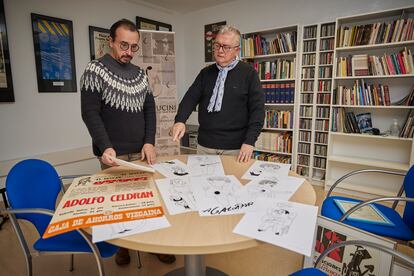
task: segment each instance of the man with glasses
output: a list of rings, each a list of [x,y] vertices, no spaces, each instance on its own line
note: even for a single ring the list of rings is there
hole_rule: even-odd
[[[122,19],[112,25],[110,29],[109,45],[112,52],[94,61],[89,62],[81,79],[81,108],[82,118],[92,138],[93,152],[99,158],[102,170],[116,165],[111,158],[115,157],[127,161],[142,160],[146,159],[149,164],[155,164],[156,155],[154,146],[155,142],[156,122],[155,105],[154,98],[150,89],[145,71],[137,66],[130,63],[139,48],[140,35],[134,23],[126,19]],[[115,258],[117,264],[124,265],[130,263],[130,257],[127,249],[121,248]],[[176,258],[172,255],[157,255],[162,262],[172,263]]]
[[[194,82],[184,96],[180,104],[171,133],[175,142],[181,139],[185,132],[185,122],[198,104],[198,118],[199,124],[197,154],[224,154],[237,156],[237,162],[248,162],[251,158],[255,142],[261,131],[264,120],[264,96],[257,72],[248,64],[237,59],[240,49],[240,32],[232,26],[225,26],[220,29],[213,44],[214,55],[216,63],[201,70]]]

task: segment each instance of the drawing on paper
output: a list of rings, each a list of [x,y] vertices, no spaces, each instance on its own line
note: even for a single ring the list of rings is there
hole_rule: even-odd
[[[214,176],[210,177],[207,177],[206,180],[207,185],[203,186],[203,190],[205,191],[205,196],[215,201],[218,205],[222,206],[231,205],[237,203],[235,186],[234,186],[229,178],[225,176]]]
[[[180,161],[176,159],[174,160],[170,160],[161,162],[154,165],[153,166],[156,170],[165,176],[165,177],[174,178],[178,176],[185,176],[189,174],[188,170],[187,165]]]
[[[274,208],[269,208],[264,216],[262,217],[261,222],[257,230],[259,232],[268,231],[272,231],[273,234],[277,236],[282,236],[288,234],[289,230],[297,215],[296,213],[286,206],[281,206]]]
[[[245,173],[242,178],[245,179],[253,179],[264,176],[269,176],[267,177],[279,175],[280,176],[287,176],[289,172],[291,164],[285,164],[272,162],[260,161],[255,161]]]
[[[196,202],[190,186],[184,179],[177,178],[179,179],[171,179],[170,181],[170,185],[169,189],[170,197],[169,197],[171,201],[175,206],[183,208],[186,210],[196,210]]]
[[[192,155],[194,156],[189,156],[188,160],[188,164],[189,170],[191,176],[207,176],[220,175],[224,175],[224,169],[223,169],[220,157],[216,155]]]
[[[273,178],[260,179],[258,182],[247,185],[246,184],[249,195],[253,198],[261,197],[272,198],[276,198],[277,196],[277,191],[275,191],[275,189],[279,183],[279,179],[275,177]]]
[[[114,236],[119,234],[123,234],[133,230],[138,231],[144,228],[146,224],[147,220],[143,219],[140,220],[128,222],[124,222],[109,224],[109,226],[111,230],[111,236]]]

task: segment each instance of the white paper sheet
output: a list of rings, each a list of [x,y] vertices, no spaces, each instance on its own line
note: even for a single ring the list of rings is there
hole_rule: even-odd
[[[248,179],[252,180],[260,177],[261,176],[287,176],[289,172],[291,165],[292,164],[286,164],[273,162],[261,161],[255,161],[244,174],[241,179]]]
[[[174,178],[159,179],[155,181],[163,199],[165,205],[170,215],[173,215],[193,211],[197,211],[196,201],[191,188],[189,178],[187,177],[180,177]]]
[[[189,155],[188,158],[187,164],[189,171],[191,177],[206,176],[223,176],[225,175],[221,160],[218,155]]]
[[[254,203],[248,196],[245,188],[238,180],[235,176],[230,175],[228,176],[191,177],[190,180],[191,185],[197,204],[200,216],[204,216],[225,215],[243,213],[253,208]]]
[[[136,164],[131,162],[125,161],[117,158],[111,157],[113,156],[106,155],[107,157],[118,165],[120,166],[124,166],[129,168],[139,170],[153,173],[155,172],[154,168],[141,165]]]
[[[260,176],[260,177],[251,181],[247,184],[245,186],[250,197],[254,200],[259,198],[278,199],[287,201],[297,190],[302,184],[304,182],[304,178],[293,177],[289,176],[275,176],[271,177],[267,176]]]
[[[256,210],[262,211],[247,212],[244,216],[233,230],[234,233],[263,241],[269,243],[309,256],[311,255],[315,230],[316,226],[318,208],[314,206],[278,200],[263,200],[257,201]]]
[[[146,232],[153,231],[164,228],[170,227],[170,224],[165,216],[160,217],[131,221],[118,223],[101,225],[92,227],[92,240],[94,243],[127,236]]]
[[[187,176],[189,174],[188,169],[186,164],[177,159],[172,160],[164,161],[153,165],[151,166],[163,175],[168,178],[174,178],[183,176]]]

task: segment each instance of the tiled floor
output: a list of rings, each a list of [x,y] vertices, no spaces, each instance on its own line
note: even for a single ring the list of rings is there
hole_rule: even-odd
[[[206,256],[206,264],[221,270],[230,275],[241,276],[253,275],[257,276],[266,275],[288,275],[289,273],[300,269],[302,262],[302,256],[287,250],[281,250],[268,244],[264,244],[255,248],[228,253],[210,255]],[[55,275],[64,276],[97,275],[97,271],[94,259],[92,255],[75,255],[75,271],[69,272],[69,255],[49,256],[34,257],[33,262],[33,269],[34,275],[49,276]],[[171,265],[161,264],[155,256],[147,253],[141,252],[142,269],[138,270],[136,266],[137,262],[136,258],[136,254],[130,254],[132,259],[130,265],[124,267],[120,267],[116,265],[113,258],[105,259],[104,264],[106,275],[113,276],[118,276],[143,275],[154,276],[163,275],[167,272],[179,267],[183,266],[183,256],[177,256],[177,262]],[[26,275],[26,271],[24,257],[10,223],[8,221],[0,232],[0,276],[15,276]],[[321,187],[315,187],[317,198],[317,205],[320,206],[325,196],[325,194]],[[33,237],[37,237],[35,231],[28,225],[24,225],[24,232]]]

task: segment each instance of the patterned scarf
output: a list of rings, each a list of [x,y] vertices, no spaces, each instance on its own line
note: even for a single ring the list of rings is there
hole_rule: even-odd
[[[214,112],[219,112],[221,109],[223,96],[224,94],[224,86],[227,76],[228,71],[232,70],[238,63],[240,61],[237,59],[233,61],[228,65],[222,68],[220,65],[216,64],[217,68],[219,69],[219,73],[217,78],[216,81],[212,96],[211,96],[209,104],[207,108],[208,112],[213,112],[213,108],[214,108]]]

